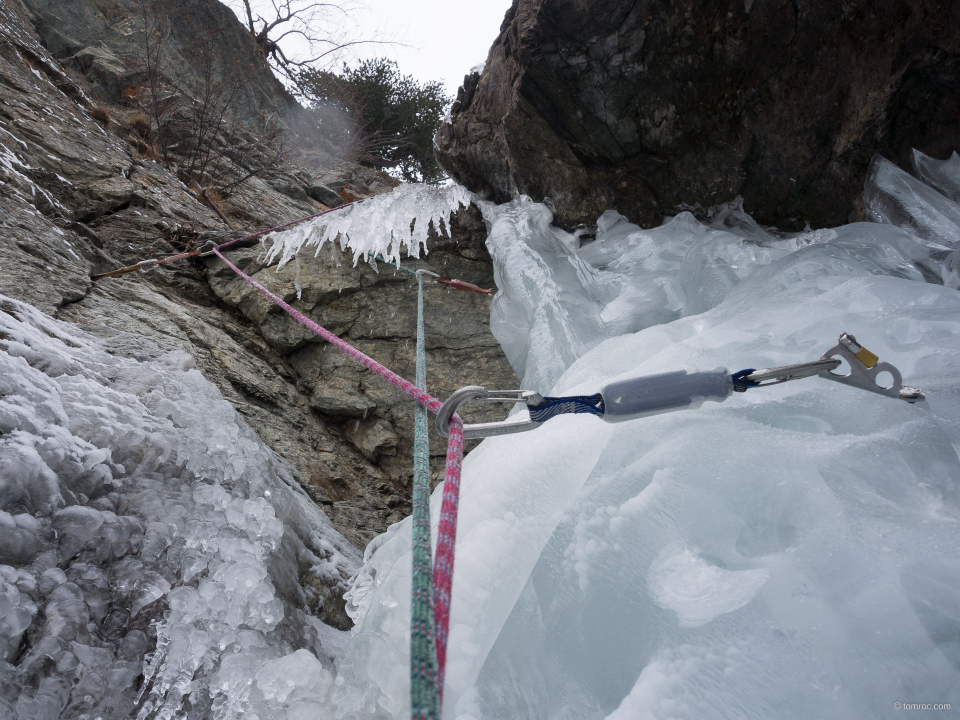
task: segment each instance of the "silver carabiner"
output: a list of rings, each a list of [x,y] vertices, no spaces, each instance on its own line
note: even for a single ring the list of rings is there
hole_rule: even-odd
[[[844,333],[840,335],[839,344],[824,353],[821,360],[841,358],[849,364],[850,372],[845,375],[838,374],[829,369],[820,370],[819,377],[880,394],[888,397],[899,398],[911,403],[925,400],[923,393],[917,388],[902,385],[902,376],[899,370],[890,363],[880,362],[878,357],[858,343],[854,336]],[[892,377],[892,383],[887,386],[879,385],[878,376],[887,371]]]
[[[543,397],[535,391],[517,390],[500,391],[487,389],[481,386],[466,386],[453,392],[443,404],[436,418],[436,430],[444,438],[449,436],[449,422],[461,404],[471,401],[521,403],[527,405],[539,405],[544,402]],[[478,439],[522,432],[539,427],[542,423],[533,421],[528,416],[509,418],[504,421],[464,425],[464,439]]]
[[[773,368],[768,368],[755,370],[748,374],[743,376],[743,379],[762,387],[813,376],[825,371],[833,370],[841,365],[841,361],[837,359],[822,359],[817,361]]]

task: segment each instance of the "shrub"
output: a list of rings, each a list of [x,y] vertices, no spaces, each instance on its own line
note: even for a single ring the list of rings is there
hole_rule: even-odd
[[[137,111],[128,113],[125,119],[126,126],[138,137],[144,140],[148,139],[151,133],[151,126],[150,119],[144,113]]]
[[[106,128],[109,128],[112,118],[109,108],[102,104],[95,104],[90,108],[89,113],[92,118]]]
[[[133,133],[127,138],[146,155],[150,155],[192,189],[230,225],[215,200],[211,200],[207,193],[216,189],[220,197],[227,197],[252,178],[279,165],[283,161],[285,150],[274,118],[252,117],[236,111],[245,104],[239,101],[248,91],[243,68],[232,68],[225,73],[218,69],[219,57],[215,48],[192,59],[193,72],[175,73],[170,66],[170,54],[164,47],[172,36],[172,22],[160,0],[135,0],[144,23],[143,45],[135,62],[144,82],[126,92],[127,99],[140,110],[127,118],[127,124]]]

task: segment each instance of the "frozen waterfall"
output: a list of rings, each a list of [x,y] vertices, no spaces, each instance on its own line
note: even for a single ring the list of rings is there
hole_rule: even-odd
[[[717,209],[705,223],[684,212],[652,230],[643,230],[611,211],[604,214],[590,243],[551,227],[551,211],[526,199],[485,210],[499,291],[492,308],[492,327],[526,388],[554,394],[589,394],[611,380],[683,368],[768,367],[815,360],[847,330],[927,393],[927,403],[915,406],[814,378],[748,393],[704,408],[611,425],[589,416],[562,416],[529,433],[485,440],[464,465],[444,716],[449,720],[535,719],[872,718],[901,716],[893,704],[960,703],[960,296],[957,289],[960,207],[943,192],[960,193],[952,166],[917,155],[918,176],[938,179],[936,190],[878,157],[871,168],[865,203],[873,222],[787,235],[758,227],[736,203]],[[408,595],[410,584],[410,525],[404,521],[371,546],[350,598],[358,624],[341,664],[336,695],[342,717],[403,718],[407,711]]]
[[[684,212],[647,231],[609,210],[598,219],[595,237],[552,228],[549,208],[522,198],[501,207],[482,203],[499,290],[491,310],[492,328],[526,388],[556,394],[589,394],[613,380],[684,368],[759,368],[815,360],[847,330],[927,394],[916,406],[814,378],[736,395],[724,403],[612,425],[590,416],[560,416],[529,433],[485,440],[464,462],[444,713],[445,720],[805,719],[902,717],[894,703],[960,705],[960,178],[960,157],[941,162],[916,154],[912,176],[878,157],[871,166],[864,198],[870,222],[792,234],[759,227],[737,202],[714,209],[704,221]],[[408,715],[410,522],[400,522],[370,544],[361,560],[298,486],[289,468],[265,447],[185,355],[147,346],[141,337],[94,339],[19,302],[0,297],[0,717],[19,720],[112,719],[400,720]],[[273,253],[289,260],[301,246],[336,240],[366,255],[420,254],[430,222],[438,229],[469,196],[463,189],[408,189],[356,206],[334,223],[309,225],[274,237]],[[336,585],[345,590],[353,632],[340,632],[321,621],[337,610]],[[441,499],[433,497],[434,537]]]

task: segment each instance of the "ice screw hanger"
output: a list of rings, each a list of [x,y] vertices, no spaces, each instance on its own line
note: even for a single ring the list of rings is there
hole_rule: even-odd
[[[444,403],[436,417],[436,428],[446,438],[448,423],[461,404],[470,401],[522,403],[529,412],[497,423],[464,424],[464,439],[476,439],[528,431],[559,414],[593,414],[608,422],[619,422],[682,409],[699,407],[706,400],[721,402],[734,393],[814,376],[913,403],[924,400],[924,394],[916,388],[903,385],[901,372],[890,363],[880,362],[877,356],[859,344],[854,336],[842,333],[837,345],[826,352],[817,361],[773,368],[759,369],[748,368],[732,374],[725,368],[697,372],[677,371],[613,382],[605,386],[596,394],[587,396],[545,397],[536,392],[523,390],[497,391],[478,386],[469,386],[456,390]],[[845,360],[851,369],[845,374],[835,372]],[[890,384],[880,384],[881,373],[890,373]]]

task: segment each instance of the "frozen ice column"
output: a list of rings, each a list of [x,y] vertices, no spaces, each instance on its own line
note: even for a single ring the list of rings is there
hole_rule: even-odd
[[[706,400],[721,402],[733,392],[733,381],[727,368],[717,368],[712,370],[690,372],[683,370],[658,374],[610,383],[600,390],[605,405],[602,420],[613,423],[678,410],[699,407]]]

